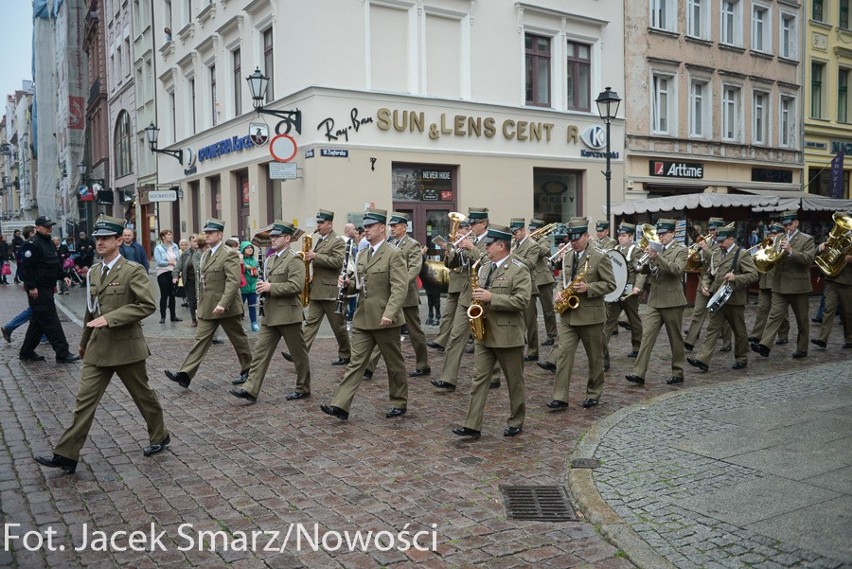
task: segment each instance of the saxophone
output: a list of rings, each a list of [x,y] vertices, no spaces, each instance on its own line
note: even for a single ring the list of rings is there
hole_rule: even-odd
[[[588,271],[589,261],[587,257],[579,274],[577,274],[568,287],[561,291],[554,305],[555,312],[561,314],[569,309],[573,310],[579,307],[581,301],[575,291],[575,286],[584,280]]]
[[[305,265],[305,280],[303,290],[300,299],[304,307],[308,306],[310,300],[311,284],[311,262],[307,258],[307,254],[312,248],[312,236],[305,234],[302,243],[302,250],[296,254],[300,257]]]
[[[485,337],[485,320],[484,309],[478,300],[472,300],[467,312],[469,320],[471,332],[474,340],[483,340]],[[478,272],[481,262],[485,255],[483,255],[470,267],[470,283],[471,291],[480,287],[478,276]]]

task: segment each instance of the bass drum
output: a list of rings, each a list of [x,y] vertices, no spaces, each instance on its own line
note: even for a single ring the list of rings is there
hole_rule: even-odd
[[[623,254],[614,249],[606,250],[606,255],[609,257],[615,277],[616,285],[614,290],[603,297],[606,302],[617,302],[625,293],[625,288],[627,284],[628,276],[628,270],[627,261]]]

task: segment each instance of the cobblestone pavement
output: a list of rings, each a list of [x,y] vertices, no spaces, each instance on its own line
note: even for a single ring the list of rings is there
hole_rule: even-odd
[[[432,567],[631,567],[625,553],[604,539],[589,521],[551,523],[507,520],[499,485],[558,485],[566,482],[568,456],[595,422],[646,398],[731,380],[724,354],[717,354],[709,374],[688,373],[684,387],[666,386],[670,358],[665,348],[652,359],[646,386],[628,386],[621,377],[630,371],[629,339],[624,332],[611,343],[613,366],[599,407],[589,410],[580,409],[587,372],[584,355],[578,356],[569,412],[550,413],[544,405],[551,399],[552,375],[531,364],[526,365],[527,417],[523,435],[508,440],[501,435],[509,409],[505,388],[490,392],[482,440],[463,443],[449,432],[465,418],[473,358],[464,359],[458,392],[439,392],[424,379],[410,380],[409,413],[400,419],[386,419],[387,389],[383,368],[357,392],[348,423],[321,414],[318,405],[329,400],[344,371],[329,364],[337,356],[334,340],[321,335],[312,349],[313,395],[307,400],[286,402],[283,395],[293,386],[293,365],[275,357],[257,405],[246,406],[226,393],[238,369],[231,345],[213,346],[190,390],[182,390],[164,378],[162,369],[178,367],[193,341],[185,308],[180,310],[185,322],[160,325],[158,315],[145,321],[152,356],[147,362],[152,386],[159,392],[173,442],[165,452],[145,459],[140,450],[147,443],[143,421],[119,381],[113,382],[104,395],[74,477],[37,466],[32,455],[48,453],[70,420],[81,367],[55,365],[49,345],[38,348],[49,359],[41,363],[23,363],[16,357],[24,330],[16,330],[11,346],[0,341],[0,508],[4,522],[20,535],[31,530],[58,532],[52,543],[66,545],[65,551],[27,550],[22,540],[11,540],[11,551],[0,551],[0,564],[21,567],[133,566],[336,567],[415,566]],[[763,378],[849,358],[834,334],[828,350],[814,350],[806,360],[790,360],[790,346],[776,348],[771,359],[753,363],[735,378]],[[164,532],[162,551],[94,551],[90,545],[79,552],[84,525],[111,535],[118,531]],[[388,536],[364,550],[337,547],[334,532],[385,531],[401,539],[400,531],[428,531],[436,550],[404,549],[400,540],[387,552]],[[302,524],[313,539],[313,523],[327,542],[314,550],[305,538],[297,551],[294,529],[283,553],[262,552],[263,535],[255,550],[235,540],[245,531],[282,531],[273,545],[280,548],[290,524]],[[26,304],[20,287],[0,287],[0,320],[7,321]],[[82,314],[82,291],[76,289],[59,300],[76,319]],[[79,341],[80,328],[71,319],[63,324],[72,347]],[[430,350],[432,378],[438,377],[443,356]],[[220,531],[212,548],[210,538],[199,545],[198,531]],[[414,362],[408,340],[403,344],[407,362]]]

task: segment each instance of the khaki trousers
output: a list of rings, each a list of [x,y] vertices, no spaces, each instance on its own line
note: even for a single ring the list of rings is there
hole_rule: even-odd
[[[751,336],[761,339],[763,334],[771,307],[772,301],[772,291],[770,287],[766,289],[759,289],[758,298],[758,303],[756,319],[751,334]],[[778,330],[778,340],[788,341],[790,328],[789,318],[785,316]]]
[[[587,356],[589,367],[589,376],[586,391],[587,398],[598,399],[601,395],[604,382],[602,334],[604,329],[604,323],[583,326],[576,326],[564,325],[560,326],[559,343],[560,347],[559,358],[556,363],[557,367],[556,378],[554,383],[553,400],[568,402],[570,380],[573,373],[574,362],[578,345],[581,341]]]
[[[681,329],[683,320],[683,307],[659,308],[649,308],[643,323],[643,336],[639,353],[634,366],[633,375],[645,379],[651,355],[655,348],[660,330],[664,326],[668,335],[672,356],[672,377],[683,377],[685,360],[684,342]]]
[[[642,333],[643,329],[642,321],[639,314],[639,306],[640,300],[638,295],[632,295],[626,299],[606,304],[607,312],[607,318],[603,332],[603,349],[604,365],[609,365],[610,361],[609,350],[608,346],[613,334],[617,328],[618,324],[618,318],[623,310],[627,316],[631,329],[631,344],[632,350],[638,352],[641,346]]]
[[[834,324],[835,316],[838,306],[841,307],[844,337],[844,343],[848,344],[852,343],[852,285],[844,285],[831,280],[825,280],[825,304],[821,330],[819,338],[823,341],[827,342]]]
[[[448,347],[448,343],[454,323],[454,316],[458,303],[459,293],[450,293],[445,300],[438,334],[432,341],[446,348]]]
[[[788,306],[792,309],[797,325],[797,345],[796,350],[807,353],[809,345],[809,329],[810,321],[808,315],[808,293],[790,294],[784,294],[772,292],[772,302],[767,323],[759,343],[771,349],[772,344],[781,326],[782,321],[788,317]]]
[[[507,379],[510,407],[510,415],[507,421],[508,426],[517,427],[522,427],[525,419],[525,391],[523,375],[523,346],[507,348],[489,348],[480,342],[476,342],[474,357],[474,377],[471,388],[471,396],[468,412],[464,423],[465,427],[475,430],[480,431],[486,402],[495,365],[499,363]]]
[[[543,284],[538,286],[538,299],[541,305],[546,334],[548,338],[555,339],[558,333],[554,308],[553,303],[553,283]]]
[[[54,450],[57,455],[74,460],[79,460],[80,451],[88,436],[97,407],[114,374],[118,375],[146,422],[150,444],[156,444],[162,442],[168,434],[163,421],[163,412],[156,393],[149,385],[145,360],[129,364],[112,367],[100,367],[84,363],[71,426],[64,432]]]
[[[345,359],[350,359],[350,349],[349,336],[345,326],[344,315],[335,313],[337,302],[333,300],[311,300],[309,306],[303,330],[305,345],[309,353],[314,340],[319,330],[323,317],[327,319],[338,344],[338,358]]]
[[[308,352],[300,322],[286,325],[272,326],[262,324],[257,341],[247,380],[243,388],[254,397],[258,397],[272,358],[275,352],[280,339],[284,338],[289,353],[291,354],[296,371],[296,384],[295,391],[299,393],[310,394],[311,374]]]
[[[390,328],[373,330],[353,329],[351,340],[351,360],[333,398],[332,404],[348,412],[355,394],[363,378],[364,372],[367,368],[368,360],[374,348],[378,347],[383,357],[388,371],[389,395],[391,406],[397,408],[407,408],[408,383],[406,371],[399,340],[400,336],[399,326]]]
[[[220,325],[235,349],[240,362],[240,371],[248,370],[252,362],[252,358],[247,335],[242,326],[242,316],[237,316],[218,319],[199,319],[195,341],[180,370],[188,375],[190,379],[194,378],[211,344],[212,339]]]
[[[536,294],[531,296],[526,308],[525,315],[526,333],[527,355],[533,357],[538,358],[539,354],[538,314],[537,312],[537,289],[534,289]]]
[[[700,335],[701,329],[708,314],[707,305],[709,301],[709,297],[705,297],[700,291],[697,291],[693,311],[692,321],[683,343],[693,346],[697,346]],[[723,346],[730,346],[731,342],[731,330],[725,323],[722,330]]]
[[[403,311],[409,334],[408,335],[415,353],[416,359],[415,369],[421,370],[429,368],[428,351],[426,345],[425,334],[422,329],[419,316],[419,307],[403,307]],[[368,362],[367,370],[372,373],[376,371],[381,353],[378,347],[373,350]]]
[[[461,361],[465,351],[468,339],[470,336],[470,322],[466,312],[467,308],[457,304],[455,313],[452,320],[453,323],[449,337],[449,342],[446,346],[444,365],[440,377],[441,380],[451,384],[456,385],[458,381],[458,377]]]
[[[749,344],[744,315],[745,308],[742,304],[734,306],[726,304],[710,315],[706,338],[701,345],[697,357],[702,363],[709,364],[714,353],[718,338],[726,323],[733,332],[735,362],[746,364],[748,360]]]

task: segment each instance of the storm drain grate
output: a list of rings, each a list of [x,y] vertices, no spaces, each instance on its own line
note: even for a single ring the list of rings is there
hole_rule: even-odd
[[[508,517],[514,519],[557,522],[564,521],[576,521],[577,517],[570,504],[568,494],[563,486],[506,486],[501,485],[500,490],[503,495]]]

